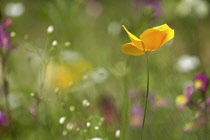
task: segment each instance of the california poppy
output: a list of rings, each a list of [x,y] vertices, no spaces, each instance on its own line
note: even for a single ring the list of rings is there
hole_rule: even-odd
[[[162,24],[164,25],[157,26],[150,29],[148,29],[141,34],[139,38],[134,35],[128,31],[124,25],[123,26],[123,27],[127,33],[131,41],[130,43],[127,43],[121,46],[123,47],[121,48],[122,52],[131,55],[141,55],[145,53],[146,52],[154,51],[160,47],[165,43],[170,40],[174,38],[174,30],[170,28],[167,24]]]

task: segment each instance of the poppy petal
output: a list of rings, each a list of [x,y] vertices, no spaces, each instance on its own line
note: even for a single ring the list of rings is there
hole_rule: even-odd
[[[127,29],[123,24],[122,26],[127,33],[129,37],[133,44],[141,50],[143,51],[144,50],[142,46],[142,40],[141,40],[127,30]]]
[[[146,52],[147,51],[153,51],[157,49],[163,45],[165,43],[173,38],[174,38],[174,30],[171,29],[167,24],[163,24],[163,25],[151,28],[152,29],[148,29],[145,31],[140,35],[140,39],[144,42]]]
[[[167,34],[167,35],[163,41],[161,45],[161,46],[168,41],[174,38],[174,30],[172,29],[170,29]]]
[[[121,47],[121,51],[126,54],[132,55],[136,55],[135,56],[144,54],[145,53],[140,50],[135,46],[134,45],[132,42],[131,43],[127,43],[125,44]]]

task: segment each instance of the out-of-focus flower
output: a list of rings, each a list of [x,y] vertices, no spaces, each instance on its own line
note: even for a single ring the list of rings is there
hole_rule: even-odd
[[[183,129],[184,132],[193,132],[195,129],[195,123],[193,122],[188,122],[190,123],[186,123]]]
[[[6,32],[2,31],[1,30],[0,37],[0,45],[1,47],[5,47],[9,45],[10,34]]]
[[[109,76],[109,74],[107,70],[105,68],[101,67],[100,68],[96,68],[92,73],[91,75],[91,79],[96,83],[101,83],[105,81]]]
[[[162,15],[163,13],[162,4],[161,6],[161,1],[159,0],[136,0],[134,7],[136,7],[138,10],[138,8],[142,8],[143,5],[145,8],[150,8],[154,11],[153,16],[157,17]]]
[[[176,63],[175,68],[180,72],[186,73],[191,71],[195,69],[199,66],[200,61],[199,61],[198,57],[194,56],[186,55],[181,55],[183,56],[179,57]]]
[[[168,100],[167,99],[160,96],[155,96],[154,100],[152,101],[152,105],[156,108],[160,108],[168,106]]]
[[[167,99],[155,94],[151,93],[149,93],[149,98],[148,96],[150,103],[151,101],[151,103],[154,109],[155,108],[162,108],[168,106],[168,100]]]
[[[206,101],[206,103],[209,107],[210,105],[210,97],[208,97]]]
[[[194,89],[199,91],[204,92],[206,91],[209,83],[209,79],[207,75],[204,73],[201,73],[197,74],[194,78]]]
[[[30,114],[34,117],[38,116],[37,115],[37,111],[35,107],[31,106],[30,105],[29,110]]]
[[[16,35],[16,33],[15,32],[11,32],[10,35],[11,37],[15,37]]]
[[[116,123],[117,121],[117,114],[115,105],[112,98],[108,96],[102,96],[99,101],[99,106],[103,117],[105,121],[105,123],[112,124],[112,123]]]
[[[120,130],[118,129],[115,133],[115,137],[120,137]]]
[[[99,126],[95,126],[94,128],[95,130],[99,130]]]
[[[9,123],[9,117],[7,115],[4,111],[0,109],[0,127],[8,127]]]
[[[52,42],[52,46],[56,46],[58,44],[57,40],[55,40]]]
[[[60,118],[59,121],[60,124],[64,124],[65,120],[66,120],[66,116],[64,116]]]
[[[51,24],[49,27],[48,25],[47,32],[47,33],[51,34],[54,30],[54,28]]]
[[[90,70],[90,64],[78,54],[79,53],[68,51],[64,51],[66,52],[61,52],[60,56],[58,61],[52,62],[48,64],[46,72],[46,84],[47,84],[51,87],[65,88],[70,87],[79,83],[82,79]]]
[[[90,106],[90,102],[86,99],[85,98],[82,102],[82,104],[85,108],[86,107]]]
[[[67,122],[66,129],[68,130],[72,130],[74,128],[74,124],[70,122],[68,124]]]
[[[150,29],[148,29],[141,34],[139,38],[134,35],[127,30],[125,26],[123,26],[123,27],[127,33],[131,41],[132,42],[124,44],[121,48],[122,52],[127,54],[136,56],[137,55],[141,55],[147,52],[154,51],[161,47],[164,44],[170,40],[174,38],[174,30],[170,28],[167,24],[162,24],[164,25],[157,26]]]
[[[68,41],[64,43],[65,47],[67,47],[71,45],[71,42],[68,42]]]
[[[90,127],[91,125],[90,121],[89,123],[88,121],[86,124],[87,127]]]
[[[194,86],[187,87],[185,90],[184,94],[180,95],[176,98],[176,102],[178,109],[181,109],[187,106],[191,109],[196,111],[195,115],[191,118],[194,120],[190,122],[185,125],[184,130],[186,132],[191,132],[195,131],[199,128],[207,124],[210,119],[210,114],[209,116],[210,110],[210,98],[208,97],[207,99],[202,97],[206,96],[205,93],[207,91],[207,87],[209,83],[209,79],[207,75],[204,73],[198,73],[194,78]],[[202,95],[198,93],[202,91]]]
[[[95,18],[99,17],[101,14],[103,10],[102,4],[98,1],[96,0],[88,0],[86,4],[86,12],[88,15],[89,16]]]
[[[207,2],[203,0],[181,0],[179,4],[177,5],[176,9],[176,13],[180,16],[184,17],[188,16],[195,17],[195,16],[201,18],[203,18],[207,16],[209,11],[209,7]]]
[[[2,29],[6,28],[12,24],[12,20],[8,17],[6,17],[4,21],[1,25],[1,29]]]
[[[179,109],[183,109],[187,103],[187,97],[183,94],[179,95],[176,97],[176,104],[178,108]]]
[[[186,106],[187,105],[193,105],[194,106],[199,100],[199,98],[195,96],[198,94],[194,94],[194,90],[195,91],[193,87],[191,85],[189,88],[188,86],[185,90],[184,94],[187,100]]]
[[[12,20],[11,19],[7,17],[7,19],[6,17],[3,23],[0,23],[0,48],[4,48],[6,50],[6,54],[7,53],[13,50],[15,47],[11,42],[10,37],[10,33],[6,31],[6,29],[12,22]]]
[[[21,16],[24,12],[25,9],[23,3],[19,2],[11,2],[7,4],[5,9],[5,13],[7,16],[16,17]]]
[[[192,98],[194,92],[194,88],[191,86],[189,87],[187,87],[184,92],[183,94],[177,96],[176,100],[176,104],[178,108],[179,109],[183,109],[185,106],[190,105],[196,105],[194,104],[197,99],[197,96],[196,99]]]
[[[69,110],[73,112],[75,109],[75,107],[74,106],[70,106],[69,109]]]
[[[190,98],[194,91],[194,88],[192,87],[187,87],[185,91],[185,94],[188,99]]]
[[[7,47],[7,48],[11,47],[10,37],[10,33],[6,31],[6,28],[12,23],[11,19],[7,18],[6,17],[3,23],[0,23],[0,47]]]
[[[143,122],[143,114],[142,107],[139,105],[133,105],[131,108],[130,122],[130,126],[133,128],[137,128],[141,127],[141,126]]]
[[[69,133],[65,130],[63,130],[62,135],[65,136]]]
[[[65,64],[56,64],[50,63],[47,68],[47,78],[51,84],[55,87],[62,87],[60,88],[68,87],[70,83],[74,82],[76,79],[73,74],[72,71],[71,71],[69,66]]]

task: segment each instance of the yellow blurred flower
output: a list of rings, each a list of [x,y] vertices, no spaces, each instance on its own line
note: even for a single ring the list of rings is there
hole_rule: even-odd
[[[196,80],[195,79],[194,84],[195,89],[200,89],[203,85],[203,81],[201,80]]]
[[[46,80],[47,84],[51,87],[58,88],[66,88],[79,83],[88,72],[90,72],[90,65],[86,60],[81,58],[81,57],[75,55],[71,55],[74,57],[69,57],[71,54],[71,52],[64,53],[63,52],[60,58],[62,58],[58,61],[55,61],[48,64],[46,71]],[[61,57],[65,57],[65,59],[64,59]],[[67,54],[67,59],[66,57]]]
[[[77,80],[75,76],[72,72],[69,66],[65,64],[60,64],[50,63],[47,68],[47,79],[50,83],[53,86],[58,87],[62,87],[60,88],[66,87],[73,83]]]
[[[179,95],[176,97],[176,105],[178,106],[182,106],[186,104],[187,103],[187,99],[185,95],[183,94]]]
[[[193,132],[196,128],[195,123],[193,122],[189,122],[185,124],[184,129],[183,127],[184,132]]]
[[[121,48],[122,52],[131,55],[141,55],[145,53],[146,52],[154,51],[160,47],[165,43],[170,40],[174,38],[174,30],[170,28],[167,24],[165,24],[149,29],[148,29],[141,34],[139,38],[134,35],[128,31],[124,25],[123,26],[123,27],[127,33],[131,41],[132,42],[124,44]]]

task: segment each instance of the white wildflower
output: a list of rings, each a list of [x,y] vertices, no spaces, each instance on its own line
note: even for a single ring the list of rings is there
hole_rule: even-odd
[[[176,69],[180,72],[186,73],[191,71],[195,69],[199,66],[200,61],[199,61],[198,57],[194,56],[186,55],[182,55],[184,56],[179,57],[175,66]]]
[[[23,3],[19,2],[10,2],[12,3],[8,3],[5,8],[5,14],[8,16],[12,17],[16,17],[21,16],[24,12],[25,9]]]
[[[60,118],[59,121],[60,124],[64,124],[65,120],[66,120],[66,116],[64,116]]]
[[[49,27],[48,25],[47,32],[48,34],[49,32],[49,34],[53,32],[54,30],[54,28],[51,24]]]

